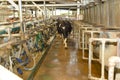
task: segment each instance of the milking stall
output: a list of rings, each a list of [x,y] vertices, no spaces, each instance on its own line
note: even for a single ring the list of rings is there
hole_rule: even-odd
[[[0,80],[120,80],[120,21],[120,0],[0,0]]]

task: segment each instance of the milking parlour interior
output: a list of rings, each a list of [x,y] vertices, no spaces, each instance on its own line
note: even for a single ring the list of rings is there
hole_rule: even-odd
[[[120,80],[120,0],[0,0],[0,80]]]

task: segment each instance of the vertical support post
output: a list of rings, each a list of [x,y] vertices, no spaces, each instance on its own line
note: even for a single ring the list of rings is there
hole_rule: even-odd
[[[119,38],[117,45],[117,56],[119,56],[120,58],[120,40]]]
[[[25,7],[25,16],[27,16],[27,7]],[[27,2],[24,3],[27,5]]]
[[[85,46],[85,38],[84,31],[85,31],[87,30],[83,30],[82,33],[82,52],[83,56],[84,56]],[[84,58],[84,57],[83,57],[83,58]]]
[[[103,7],[104,9],[104,4],[102,3],[100,3],[100,24],[103,24],[103,20],[104,12]]]
[[[56,16],[56,6],[55,9],[55,13],[54,13]]]
[[[89,42],[89,56],[88,69],[88,77],[90,78],[92,76],[91,73],[91,65],[92,55],[91,57],[92,53],[92,42],[90,37]]]
[[[101,74],[101,79],[104,80],[104,58],[105,46],[105,41],[103,39],[102,43],[102,47],[101,45],[102,49],[101,47],[102,51],[102,62],[101,69],[102,67],[101,71],[102,69]]]
[[[8,36],[9,36],[8,38],[10,41],[11,37],[11,31],[9,27],[8,29]]]
[[[37,20],[37,9],[35,7],[35,17]]]
[[[80,8],[79,2],[80,3],[81,2],[77,1],[78,5],[77,6],[77,20],[79,20]]]
[[[23,22],[22,15],[22,0],[19,0],[19,11],[20,23],[20,28],[22,36],[20,37],[23,39],[24,30],[23,29],[23,24],[22,20]]]
[[[70,17],[70,7],[68,10],[68,17]]]
[[[44,21],[46,18],[46,4],[45,0],[44,1]]]
[[[52,16],[55,14],[53,13],[54,11],[54,7],[52,5]]]
[[[81,37],[80,32],[80,28],[79,26],[79,31],[78,42],[78,46],[79,50],[81,47],[80,44],[81,46],[80,42],[80,38],[81,40],[80,35]]]

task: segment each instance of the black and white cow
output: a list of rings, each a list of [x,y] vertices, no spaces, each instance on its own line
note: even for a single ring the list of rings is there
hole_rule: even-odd
[[[58,33],[62,35],[63,36],[65,48],[67,48],[67,41],[68,37],[72,30],[72,28],[71,23],[67,20],[60,20],[62,21],[58,21],[60,22],[58,28],[57,26]]]
[[[58,33],[61,37],[62,35],[62,31],[61,22],[62,20],[61,19],[57,19],[57,24],[56,22],[57,30]]]

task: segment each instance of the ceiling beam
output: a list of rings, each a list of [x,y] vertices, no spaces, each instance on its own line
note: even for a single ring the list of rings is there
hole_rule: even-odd
[[[72,7],[73,6],[78,6],[83,5],[81,3],[77,4],[79,3],[70,4],[66,3],[68,4],[46,4],[46,7],[53,7],[51,6],[55,7],[68,6]],[[34,5],[23,5],[23,7],[32,7],[36,5]],[[43,7],[45,5],[43,4],[37,4],[39,7]]]
[[[75,3],[73,4],[46,4],[46,7],[65,7],[63,6],[68,7],[73,7],[83,5],[81,3],[77,4],[79,3]],[[28,5],[24,4],[23,3],[22,7],[36,7],[36,5],[32,4],[29,5],[28,3]],[[37,4],[37,6],[42,7],[44,7],[44,4]],[[11,5],[1,5],[1,7],[6,7]]]
[[[39,9],[39,10],[43,12],[43,11],[36,3],[32,1],[33,5]]]
[[[18,9],[18,5],[16,3],[15,4],[13,0],[7,0],[17,11]]]

